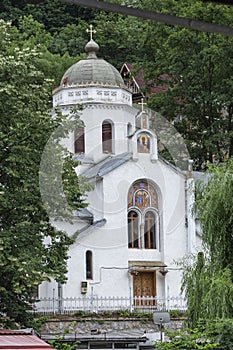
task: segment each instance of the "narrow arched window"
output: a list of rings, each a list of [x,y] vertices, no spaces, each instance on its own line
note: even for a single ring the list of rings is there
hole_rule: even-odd
[[[74,152],[79,154],[81,153],[85,153],[85,141],[84,128],[82,127],[77,127],[74,133]]]
[[[139,226],[139,217],[137,212],[132,210],[128,212],[128,247],[131,248],[140,248],[140,243]]]
[[[156,220],[155,213],[149,211],[145,214],[144,231],[144,245],[145,249],[156,249]]]
[[[92,252],[88,250],[87,252],[86,250],[86,279],[93,279],[93,265],[92,256]]]
[[[103,152],[110,153],[112,153],[112,124],[110,122],[106,121],[104,121],[102,125],[102,148]]]

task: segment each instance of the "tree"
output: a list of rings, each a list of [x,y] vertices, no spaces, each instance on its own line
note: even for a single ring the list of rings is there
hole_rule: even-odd
[[[26,311],[31,308],[31,304],[35,287],[44,281],[53,278],[57,281],[63,283],[66,279],[66,264],[68,257],[68,250],[72,240],[66,233],[55,229],[52,225],[41,198],[39,183],[39,176],[41,156],[49,137],[66,118],[60,113],[51,115],[50,95],[52,81],[45,79],[44,74],[37,69],[38,52],[33,49],[16,47],[14,41],[11,40],[12,28],[10,24],[0,21],[0,97],[1,101],[0,110],[1,119],[0,140],[0,261],[0,306],[2,315],[19,323],[26,324],[29,315]],[[77,209],[85,205],[83,197],[74,169],[75,163],[71,160],[67,151],[63,150],[57,139],[52,152],[61,154],[67,159],[63,174],[65,191],[69,205],[66,212],[62,212],[63,217],[69,216],[72,209]],[[79,119],[76,112],[72,120],[60,131],[60,138],[64,137],[73,124],[79,125]],[[63,199],[63,193],[54,198],[56,202]]]
[[[153,22],[145,26],[144,59],[142,63],[148,80],[151,84],[160,86],[165,85],[167,89],[165,92],[152,95],[148,103],[151,108],[161,113],[164,117],[173,122],[186,141],[196,169],[205,169],[207,161],[213,162],[217,160],[223,161],[226,154],[232,156],[233,152],[232,125],[233,116],[232,99],[232,83],[233,63],[232,37],[225,37],[220,35],[200,32],[174,26],[163,25]],[[176,15],[220,24],[232,25],[233,11],[232,7],[208,3],[208,4],[197,1],[176,1],[170,0],[162,2],[146,0],[140,4],[148,9]]]
[[[86,31],[88,28],[88,23],[80,19],[78,24],[67,24],[66,26],[59,28],[53,36],[53,40],[48,49],[53,53],[64,55],[65,53],[69,53],[69,55],[74,56],[84,54],[84,48],[88,40],[89,36]]]
[[[93,23],[97,32],[95,35],[96,40],[100,47],[100,51],[99,56],[102,57],[119,70],[124,62],[137,63],[143,55],[143,39],[144,21],[132,17],[128,17],[117,14],[101,12],[94,17]]]
[[[188,309],[187,313],[189,325],[193,327],[203,318],[213,320],[217,318],[223,319],[233,317],[233,215],[232,211],[233,203],[232,197],[233,189],[233,157],[225,162],[217,165],[209,165],[209,171],[205,177],[205,181],[200,183],[197,189],[195,206],[195,210],[201,224],[205,255],[201,253],[190,262],[186,259],[183,263],[184,271],[182,285],[182,291],[184,291],[187,299]]]
[[[176,331],[164,331],[169,339],[169,342],[156,342],[155,347],[159,350],[178,350],[182,349],[183,350],[198,349],[202,350],[207,349],[230,350],[232,349],[232,340],[233,323],[232,319],[227,319],[223,320],[216,320],[212,322],[207,322],[203,321],[198,323],[197,327],[192,329],[188,328],[184,328],[180,330]]]
[[[78,24],[79,19],[88,20],[88,21],[93,18],[95,14],[94,10],[81,7],[71,4],[66,3],[59,0],[36,1],[32,1],[22,0],[3,0],[0,5],[0,18],[7,20],[11,20],[16,26],[20,16],[25,16],[32,15],[34,19],[41,23],[45,25],[46,30],[52,34],[54,33],[62,27],[66,26],[68,24]]]
[[[225,268],[229,268],[231,272],[233,281],[233,214],[232,210],[233,206],[233,200],[232,196],[233,190],[233,157],[215,166],[210,165],[207,173],[208,181],[207,183],[201,182],[197,191],[195,209],[201,224],[203,235],[203,241],[209,253],[210,259],[210,263],[217,268],[216,269],[221,270]]]
[[[213,321],[217,319],[222,319],[231,318],[233,314],[233,287],[231,275],[231,271],[227,268],[220,270],[216,269],[216,266],[207,259],[201,251],[197,257],[193,257],[190,262],[190,257],[184,260],[183,263],[182,292],[184,292],[187,302],[187,311],[186,313],[188,326],[193,328],[197,327],[198,323],[203,319]]]
[[[31,15],[28,16],[23,16],[18,19],[18,28],[12,26],[12,32],[14,29],[14,35],[12,35],[12,41],[14,41],[14,45],[19,46],[21,49],[26,48],[33,48],[37,47],[40,53],[35,62],[37,69],[43,72],[46,78],[54,80],[54,84],[53,87],[57,87],[60,83],[62,77],[65,71],[73,64],[78,61],[82,57],[75,56],[71,57],[68,52],[68,48],[63,53],[61,48],[59,53],[54,54],[52,49],[54,38],[45,30],[44,25],[33,19]]]

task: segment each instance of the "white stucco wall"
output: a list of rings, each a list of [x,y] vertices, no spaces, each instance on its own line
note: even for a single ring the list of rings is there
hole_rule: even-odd
[[[106,219],[106,223],[101,227],[89,230],[80,236],[70,250],[70,258],[68,266],[69,271],[67,284],[63,288],[63,296],[76,296],[81,295],[80,290],[81,281],[85,281],[85,254],[87,250],[91,250],[93,254],[93,280],[89,280],[87,295],[95,294],[103,296],[129,296],[132,291],[132,277],[128,274],[129,261],[163,261],[168,266],[169,272],[164,278],[157,270],[156,278],[157,282],[157,295],[161,297],[168,293],[175,296],[180,294],[180,272],[174,263],[187,253],[187,230],[185,226],[185,177],[159,160],[152,163],[149,154],[141,154],[137,162],[129,161],[104,176],[103,180],[98,183],[95,189],[89,196],[90,207],[97,219]],[[127,199],[128,191],[133,182],[144,177],[154,182],[158,190],[160,223],[161,250],[157,249],[128,249],[127,216]]]
[[[135,114],[135,110],[131,107],[122,105],[116,105],[90,104],[82,111],[81,118],[85,125],[85,142],[86,156],[90,158],[95,162],[98,162],[104,158],[107,154],[103,154],[102,147],[102,125],[103,121],[108,121],[112,123],[113,128],[113,154],[120,154],[126,152],[128,148],[127,129],[127,125],[126,121],[131,123],[133,128],[135,124],[134,118]]]

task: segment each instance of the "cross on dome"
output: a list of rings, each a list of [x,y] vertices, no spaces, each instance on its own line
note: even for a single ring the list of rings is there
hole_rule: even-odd
[[[95,32],[97,31],[93,29],[93,25],[91,24],[89,25],[90,29],[86,29],[86,32],[89,33],[90,33],[90,41],[86,44],[85,49],[85,50],[88,54],[88,59],[95,59],[97,58],[96,54],[99,50],[99,46],[93,39],[93,34],[97,33]]]
[[[93,29],[93,25],[91,23],[89,27],[90,27],[90,29],[86,29],[86,32],[89,33],[90,33],[90,40],[93,40],[93,34],[97,33],[95,32],[97,31]]]
[[[144,98],[141,98],[141,102],[137,103],[140,105],[141,105],[141,110],[143,113],[144,109],[144,105],[148,105],[146,104],[148,103],[144,102]]]

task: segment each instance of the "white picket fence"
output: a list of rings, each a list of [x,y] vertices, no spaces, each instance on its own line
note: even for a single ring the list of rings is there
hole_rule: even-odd
[[[48,314],[72,314],[81,311],[94,313],[112,311],[118,311],[122,310],[131,312],[135,311],[148,312],[152,312],[156,310],[165,310],[169,311],[171,310],[186,311],[186,303],[184,298],[180,296],[176,297],[163,298],[151,297],[134,297],[130,298],[124,297],[105,297],[94,296],[90,297],[84,297],[62,298],[42,298],[32,306],[35,313],[47,315]]]

